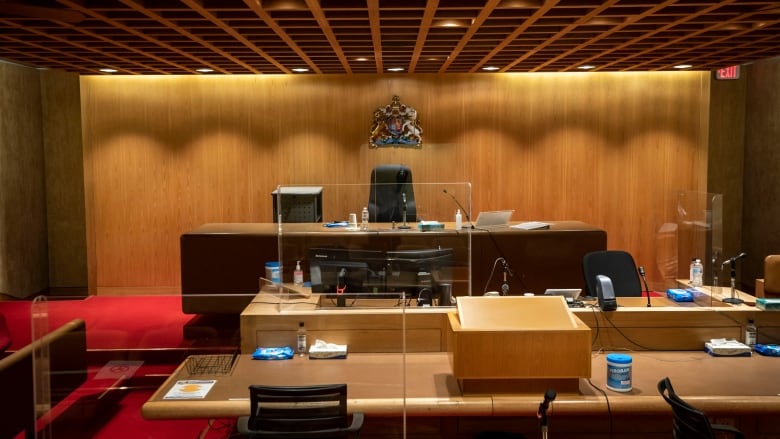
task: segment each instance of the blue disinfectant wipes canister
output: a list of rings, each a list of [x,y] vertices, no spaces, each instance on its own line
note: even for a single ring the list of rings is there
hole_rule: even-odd
[[[280,268],[280,263],[277,261],[272,261],[270,262],[266,262],[265,267],[265,278],[275,283],[281,283]]]
[[[632,390],[632,356],[625,354],[618,354],[615,353],[606,355],[607,365],[607,388],[614,391],[621,392],[627,392]]]

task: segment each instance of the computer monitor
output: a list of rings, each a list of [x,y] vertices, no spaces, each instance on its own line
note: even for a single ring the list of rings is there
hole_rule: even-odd
[[[352,295],[370,292],[381,289],[384,284],[384,254],[380,251],[342,248],[338,247],[317,247],[309,249],[309,263],[312,292],[331,294],[343,294]]]
[[[436,289],[438,285],[443,283],[450,284],[452,280],[452,269],[454,258],[453,248],[422,248],[420,249],[407,249],[390,251],[386,252],[387,264],[386,283],[388,291],[399,291],[404,290],[409,291],[413,294],[419,294],[420,290],[427,288]]]

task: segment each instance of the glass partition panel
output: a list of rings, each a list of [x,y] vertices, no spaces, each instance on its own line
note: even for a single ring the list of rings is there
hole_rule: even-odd
[[[304,384],[332,380],[349,382],[349,400],[380,401],[389,406],[381,409],[398,415],[398,436],[404,436],[407,397],[435,397],[439,391],[429,379],[417,381],[416,376],[430,376],[431,361],[448,370],[447,341],[447,313],[454,311],[458,296],[471,295],[471,228],[466,219],[471,217],[471,187],[469,183],[409,183],[402,181],[383,182],[378,176],[375,184],[307,186],[281,186],[277,187],[278,260],[267,261],[265,275],[260,278],[261,291],[242,315],[242,323],[256,319],[252,330],[242,330],[242,344],[249,347],[289,347],[296,351],[292,366],[286,369],[289,381]],[[306,219],[318,217],[320,206],[322,220],[314,223]],[[460,210],[460,227],[456,227],[456,213]],[[298,198],[286,202],[288,196]]]

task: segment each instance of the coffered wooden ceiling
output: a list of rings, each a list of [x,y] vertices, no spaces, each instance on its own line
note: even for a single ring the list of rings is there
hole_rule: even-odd
[[[307,69],[304,74],[349,74],[386,72],[396,67],[407,73],[452,73],[493,71],[504,72],[566,72],[589,66],[595,71],[639,71],[668,70],[685,63],[698,70],[711,70],[780,55],[780,1],[721,0],[362,0],[42,0],[36,1],[0,0],[0,59],[34,67],[58,69],[85,74],[99,74],[99,68],[114,68],[118,74],[198,74],[200,69],[211,69],[213,74],[298,74],[296,69]]]

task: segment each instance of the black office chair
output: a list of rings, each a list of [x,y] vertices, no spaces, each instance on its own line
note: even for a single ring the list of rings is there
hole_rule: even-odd
[[[406,208],[406,222],[416,222],[416,210],[411,171],[407,166],[399,164],[384,164],[376,166],[372,171],[370,179],[370,189],[368,207],[370,222],[403,222],[404,204]]]
[[[583,272],[588,296],[596,297],[596,275],[604,275],[611,279],[614,290],[615,296],[624,297],[642,297],[642,289],[634,260],[630,253],[619,250],[603,250],[587,253],[583,258]]]
[[[243,438],[358,438],[363,422],[363,413],[353,413],[351,423],[347,411],[347,384],[334,384],[330,385],[296,386],[271,386],[253,385],[249,386],[252,415],[238,418],[237,429]]]
[[[692,406],[680,398],[675,392],[672,386],[670,379],[667,377],[658,382],[658,391],[671,407],[673,412],[673,437],[676,439],[716,439],[715,432],[724,432],[738,439],[744,438],[743,433],[734,427],[729,425],[717,424],[711,424],[706,414],[702,411]]]

